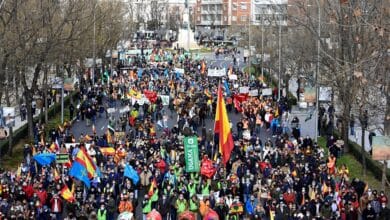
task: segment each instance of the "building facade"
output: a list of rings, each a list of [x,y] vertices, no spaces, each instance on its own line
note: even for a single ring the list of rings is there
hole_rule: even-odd
[[[248,25],[249,23],[253,25],[258,25],[262,24],[267,25],[287,25],[287,16],[288,0],[196,0],[194,8],[194,21],[197,26],[221,27],[233,25]]]

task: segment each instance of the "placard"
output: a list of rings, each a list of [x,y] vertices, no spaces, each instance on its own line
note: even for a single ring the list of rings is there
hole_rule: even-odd
[[[129,106],[126,106],[124,107],[119,110],[120,114],[122,114],[130,111],[130,110]]]
[[[266,89],[262,89],[262,95],[265,96],[271,96],[272,94],[272,89],[270,88],[264,88]]]
[[[229,80],[237,80],[238,78],[236,74],[232,74],[228,76]]]
[[[319,101],[329,102],[331,101],[332,93],[332,87],[320,87],[319,90]]]
[[[226,75],[226,69],[224,68],[222,69],[208,69],[208,76],[211,77],[221,77]]]
[[[69,154],[56,154],[56,163],[65,163],[69,162]]]
[[[240,87],[239,89],[239,93],[244,94],[245,94],[249,93],[249,87]]]
[[[115,112],[115,108],[108,108],[107,111],[108,114],[114,113]]]
[[[169,95],[160,95],[160,97],[162,101],[163,106],[168,106],[170,101],[170,99]]]
[[[249,96],[255,97],[258,96],[258,90],[256,89],[252,90],[249,91]]]
[[[12,126],[12,128],[15,124],[15,107],[2,107],[2,116],[3,116],[5,125],[9,127]]]

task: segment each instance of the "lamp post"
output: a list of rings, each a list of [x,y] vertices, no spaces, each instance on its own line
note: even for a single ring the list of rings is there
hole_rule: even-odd
[[[281,63],[281,35],[282,31],[281,24],[282,19],[280,18],[282,17],[280,14],[279,19],[279,28],[278,50],[278,56],[279,54],[278,63],[278,101],[280,100],[281,94]]]
[[[319,0],[316,0],[318,12],[318,26],[317,35],[318,33],[317,42],[317,68],[315,78],[316,97],[316,109],[315,127],[316,131],[315,140],[317,143],[318,139],[318,121],[319,113],[318,115],[319,105],[319,94],[318,79],[320,68],[320,39],[321,33],[320,35],[321,29],[321,13]]]

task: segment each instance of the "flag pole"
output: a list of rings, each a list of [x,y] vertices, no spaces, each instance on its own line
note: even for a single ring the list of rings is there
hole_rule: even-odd
[[[215,112],[214,119],[214,138],[212,150],[212,155],[211,155],[213,160],[216,161],[218,156],[218,152],[215,139],[215,125],[216,121],[215,119],[217,112]],[[218,81],[217,96],[217,104],[218,106],[219,98],[219,91],[221,88],[221,79],[220,77]],[[216,148],[215,151],[214,153],[214,148]],[[219,143],[218,144],[219,146]]]

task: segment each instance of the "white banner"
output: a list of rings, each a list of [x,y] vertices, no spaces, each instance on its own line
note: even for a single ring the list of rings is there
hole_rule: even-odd
[[[125,107],[120,109],[119,112],[122,114],[130,111],[130,110],[129,106],[125,106]]]
[[[223,69],[208,69],[208,76],[213,77],[221,77],[226,75],[226,70],[225,68]]]
[[[228,76],[229,80],[237,80],[238,78],[236,74],[232,74]]]
[[[249,96],[254,96],[252,97],[258,96],[258,90],[256,89],[252,90],[249,91]]]
[[[239,93],[244,94],[245,94],[249,93],[249,87],[240,87],[239,89]]]
[[[115,108],[108,108],[107,111],[108,114],[114,113],[115,112]]]
[[[175,72],[179,73],[179,74],[183,75],[185,71],[183,70],[185,69],[179,68],[175,68]]]
[[[264,88],[266,89],[262,89],[262,95],[265,96],[271,96],[272,94],[272,89],[270,88]]]

